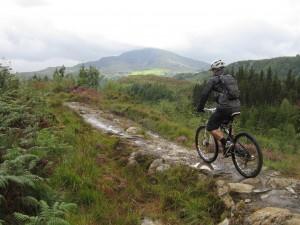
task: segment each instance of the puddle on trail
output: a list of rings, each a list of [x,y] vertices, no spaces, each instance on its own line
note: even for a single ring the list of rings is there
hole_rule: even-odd
[[[104,132],[111,133],[123,136],[126,134],[120,129],[119,128],[112,125],[107,124],[106,121],[102,121],[98,118],[100,117],[96,118],[95,116],[89,114],[85,114],[83,117],[86,122],[96,128],[99,129],[103,130]]]

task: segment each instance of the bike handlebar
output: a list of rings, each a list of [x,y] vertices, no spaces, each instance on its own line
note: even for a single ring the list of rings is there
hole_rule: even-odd
[[[204,108],[205,113],[206,112],[208,112],[212,113],[216,111],[216,108]]]

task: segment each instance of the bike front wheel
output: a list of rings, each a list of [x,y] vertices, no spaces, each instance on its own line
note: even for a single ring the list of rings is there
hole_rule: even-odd
[[[256,176],[260,173],[263,163],[263,158],[261,150],[257,142],[254,137],[247,133],[243,132],[244,133],[240,133],[235,137],[234,142],[234,148],[232,152],[232,159],[235,166],[239,173],[243,176],[247,178],[255,177]]]
[[[198,154],[205,162],[210,163],[216,160],[216,159],[218,155],[218,143],[216,139],[208,132],[206,130],[206,126],[200,126],[196,131],[195,139],[196,149],[198,153]]]

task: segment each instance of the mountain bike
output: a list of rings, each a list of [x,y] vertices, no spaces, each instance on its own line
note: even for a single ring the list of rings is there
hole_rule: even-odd
[[[230,141],[234,144],[224,153],[224,157],[228,157],[231,156],[234,165],[238,172],[243,176],[247,178],[255,177],[260,173],[263,163],[263,158],[261,150],[258,143],[253,136],[245,132],[242,132],[235,135],[233,133],[233,122],[236,116],[240,115],[240,111],[232,114],[229,120],[223,121],[220,127],[224,134],[227,141]],[[223,147],[221,145],[206,129],[206,125],[202,125],[197,128],[195,138],[195,142],[197,151],[199,155],[205,162],[210,163],[214,162],[217,158],[219,153],[219,149]],[[204,111],[210,113],[216,112],[216,108],[205,108]]]

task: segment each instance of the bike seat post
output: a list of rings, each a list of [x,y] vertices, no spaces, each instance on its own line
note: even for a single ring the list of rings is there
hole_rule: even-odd
[[[232,132],[233,130],[232,126],[233,128],[233,122],[235,118],[236,117],[240,115],[240,112],[235,112],[231,114],[231,117],[228,124],[229,126],[229,134],[231,138],[233,136]]]

